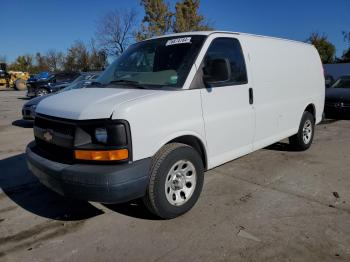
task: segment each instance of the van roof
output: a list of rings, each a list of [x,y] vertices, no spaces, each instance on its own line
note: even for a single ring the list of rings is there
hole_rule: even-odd
[[[313,46],[311,44],[299,41],[288,39],[275,37],[260,35],[253,34],[247,33],[238,32],[224,31],[194,31],[192,32],[187,32],[168,34],[156,37],[150,38],[153,39],[167,37],[179,36],[188,35],[209,35],[217,33],[226,34],[242,35],[247,36],[255,37],[272,39],[285,41],[297,43],[307,45]]]

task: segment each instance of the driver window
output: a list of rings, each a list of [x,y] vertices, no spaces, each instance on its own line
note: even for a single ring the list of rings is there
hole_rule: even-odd
[[[238,40],[233,38],[215,38],[211,44],[207,52],[205,59],[205,64],[207,64],[207,61],[220,58],[223,59],[228,59],[230,63],[231,69],[231,79],[224,85],[230,85],[247,84],[247,76],[245,63],[244,56],[242,51],[241,46]]]

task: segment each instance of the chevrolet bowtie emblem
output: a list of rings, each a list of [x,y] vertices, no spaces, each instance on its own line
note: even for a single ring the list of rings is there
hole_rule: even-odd
[[[44,133],[43,136],[45,140],[45,141],[50,142],[52,141],[53,137],[53,131],[51,129],[47,129]]]

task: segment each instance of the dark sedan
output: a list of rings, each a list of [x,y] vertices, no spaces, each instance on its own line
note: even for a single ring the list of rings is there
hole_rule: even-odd
[[[67,86],[62,89],[60,89],[60,92],[76,89],[83,88],[91,84],[93,80],[97,78],[99,75],[99,73],[85,73],[79,77],[74,81]],[[23,105],[22,112],[22,116],[24,120],[33,120],[35,117],[35,111],[36,107],[40,101],[51,95],[55,94],[55,92],[49,94],[40,96],[33,98]]]
[[[27,83],[27,90],[28,88],[27,96],[29,97],[42,96],[51,93],[56,92],[63,88],[67,86],[82,74],[74,72],[64,72],[62,73],[55,73],[51,74],[46,77],[33,82]]]
[[[326,89],[325,108],[325,118],[350,118],[350,75],[346,75],[339,78],[331,87]]]

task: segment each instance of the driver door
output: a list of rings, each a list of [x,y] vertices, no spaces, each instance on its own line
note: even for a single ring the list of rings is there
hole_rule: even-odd
[[[220,37],[213,40],[207,51],[204,61],[204,66],[209,61],[215,59],[228,59],[231,67],[231,76],[229,80],[215,84],[206,85],[206,88],[201,89],[201,95],[208,151],[209,166],[216,166],[248,153],[252,151],[253,147],[254,125],[254,111],[252,97],[252,92],[248,80],[245,60],[240,43],[236,38]]]

